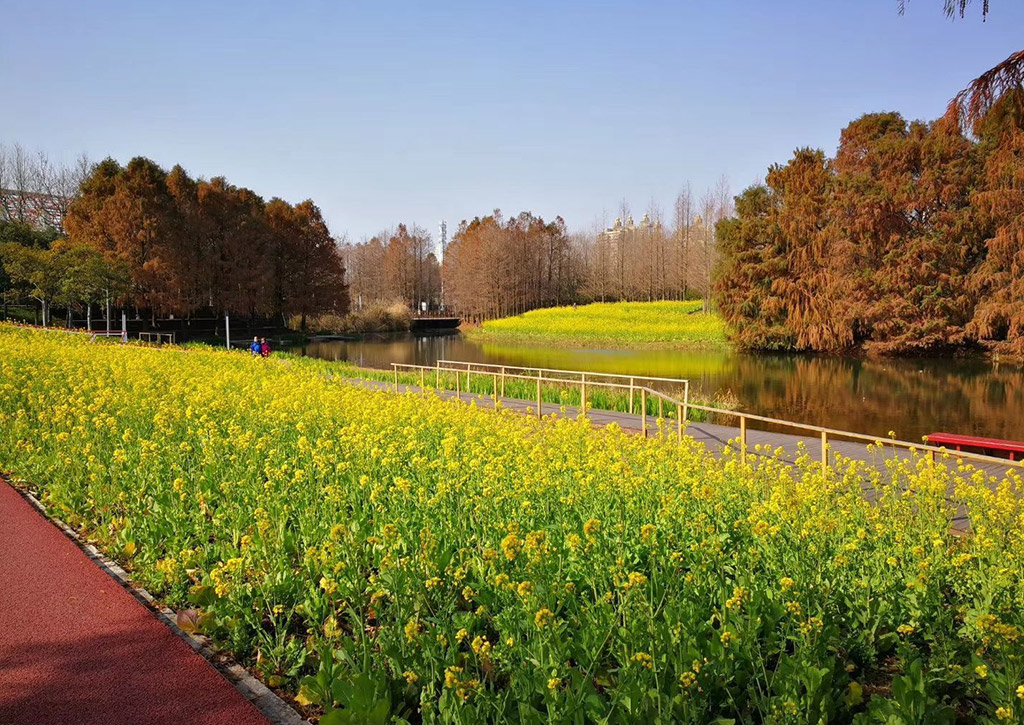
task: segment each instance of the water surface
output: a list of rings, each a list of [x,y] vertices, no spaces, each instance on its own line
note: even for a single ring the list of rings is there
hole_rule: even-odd
[[[710,399],[723,394],[736,399],[741,410],[768,416],[882,436],[892,430],[903,440],[919,440],[925,433],[943,431],[1019,440],[1024,439],[1024,367],[976,359],[867,359],[790,355],[741,354],[725,350],[693,351],[572,349],[473,342],[457,333],[437,336],[400,335],[348,341],[310,343],[294,351],[310,356],[370,367],[389,368],[392,362],[431,365],[441,359],[641,375],[687,378],[694,393]]]

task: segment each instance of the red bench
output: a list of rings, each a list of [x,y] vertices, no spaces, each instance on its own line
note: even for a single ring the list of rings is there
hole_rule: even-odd
[[[997,457],[1003,457],[1007,454],[1012,462],[1024,457],[1024,442],[1013,441],[980,437],[945,433],[933,433],[926,436],[926,440],[929,445],[953,448],[958,451],[969,451]]]

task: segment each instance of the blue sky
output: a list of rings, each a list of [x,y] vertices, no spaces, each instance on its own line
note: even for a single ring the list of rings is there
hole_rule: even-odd
[[[698,194],[725,173],[735,194],[804,144],[834,151],[841,127],[864,112],[895,109],[910,118],[937,118],[952,95],[972,78],[1024,45],[1024,2],[995,0],[987,23],[980,19],[980,0],[964,21],[946,20],[939,0],[911,0],[902,18],[894,0],[647,2],[189,2],[5,1],[0,18],[0,139],[70,161],[81,151],[93,158],[147,156],[167,167],[179,162],[197,176],[222,175],[265,196],[317,202],[335,233],[356,240],[404,220],[435,230],[441,217],[450,224],[500,207],[507,215],[528,209],[547,218],[560,214],[574,230],[611,218],[624,197],[638,214],[653,201],[667,209],[687,179]]]

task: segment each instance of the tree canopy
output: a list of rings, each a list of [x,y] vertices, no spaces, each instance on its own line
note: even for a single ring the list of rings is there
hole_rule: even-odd
[[[294,206],[278,198],[266,202],[251,190],[231,185],[224,177],[194,180],[178,165],[168,172],[147,158],[137,157],[123,167],[110,158],[98,163],[82,184],[80,192],[70,206],[65,224],[71,242],[88,246],[126,265],[130,279],[127,302],[156,314],[188,315],[203,310],[249,316],[307,315],[314,311],[346,312],[348,299],[341,256],[316,204],[308,200]]]
[[[976,127],[976,135],[968,139],[951,119],[909,123],[896,113],[872,113],[855,120],[844,129],[834,159],[817,150],[799,149],[785,166],[772,166],[764,184],[748,189],[736,199],[737,217],[720,223],[718,231],[724,257],[715,283],[721,309],[736,333],[737,343],[747,348],[833,351],[859,346],[882,353],[926,353],[977,343],[997,343],[1021,353],[1024,349],[1024,167],[1024,93],[1008,93]]]

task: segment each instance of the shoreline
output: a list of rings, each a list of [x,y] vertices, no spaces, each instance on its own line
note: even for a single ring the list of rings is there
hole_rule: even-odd
[[[498,333],[486,331],[480,326],[462,327],[458,329],[468,341],[483,343],[533,345],[543,345],[563,349],[591,349],[709,351],[738,352],[729,341],[648,341],[644,342],[624,341],[608,338],[568,337],[554,337],[541,334],[535,335],[512,333]]]

